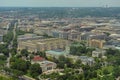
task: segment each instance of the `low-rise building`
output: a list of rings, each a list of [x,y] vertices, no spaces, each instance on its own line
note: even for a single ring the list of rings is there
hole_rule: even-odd
[[[42,72],[43,72],[54,69],[57,67],[57,64],[53,62],[45,60],[45,59],[39,56],[35,56],[32,60],[31,64],[32,62],[32,64],[36,63],[40,64],[41,69],[42,67]]]
[[[44,61],[40,62],[40,67],[41,67],[43,72],[54,69],[57,67],[57,64],[53,62],[49,61],[45,60],[47,61]]]
[[[106,51],[104,50],[96,50],[92,52],[92,57],[101,57],[105,55]]]
[[[58,56],[64,55],[68,55],[69,53],[69,51],[67,47],[66,48],[65,50],[61,49],[51,50],[49,50],[45,52],[47,56],[58,58],[60,57]]]
[[[33,57],[32,62],[36,63],[39,62],[46,60],[45,59],[41,57],[38,55],[39,56],[34,56],[34,59]]]
[[[45,37],[41,36],[37,36],[36,34],[25,34],[23,35],[18,36],[17,40],[20,41],[21,41],[34,40],[43,39]]]
[[[82,62],[82,64],[86,65],[90,65],[91,66],[95,63],[94,58],[86,56],[80,56],[79,58]]]

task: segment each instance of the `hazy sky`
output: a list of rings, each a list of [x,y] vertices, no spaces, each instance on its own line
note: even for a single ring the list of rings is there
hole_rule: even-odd
[[[111,7],[120,7],[120,0],[0,0],[0,6],[4,6],[2,7],[6,6],[10,7],[8,6],[12,7],[14,6],[17,7],[101,7],[107,5]]]

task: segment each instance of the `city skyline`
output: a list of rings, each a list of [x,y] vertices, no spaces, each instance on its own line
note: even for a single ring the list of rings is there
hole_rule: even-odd
[[[104,6],[113,7],[120,7],[120,1],[114,0],[90,0],[92,1],[88,0],[70,0],[72,1],[68,0],[70,1],[66,0],[16,0],[18,1],[14,0],[0,0],[0,7],[106,7]]]

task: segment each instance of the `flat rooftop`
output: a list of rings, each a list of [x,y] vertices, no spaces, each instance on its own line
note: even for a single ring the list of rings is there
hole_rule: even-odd
[[[66,53],[67,52],[61,49],[55,49],[57,50],[52,50],[46,51],[47,54],[60,55],[68,54]]]

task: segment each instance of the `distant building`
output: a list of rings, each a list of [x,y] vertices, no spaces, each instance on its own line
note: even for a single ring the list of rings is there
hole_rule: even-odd
[[[37,36],[36,34],[26,34],[18,36],[18,41],[22,41],[33,40],[43,39],[45,37],[41,36]]]
[[[91,47],[99,48],[103,48],[104,42],[106,41],[94,39],[90,39],[88,42],[88,45]]]
[[[66,30],[68,31],[61,30],[63,31],[59,30],[53,30],[52,32],[52,36],[57,38],[61,38],[69,40],[78,41],[82,40],[80,38],[80,33],[75,30]]]
[[[59,38],[68,39],[69,32],[64,31],[60,31],[59,34]]]
[[[81,40],[80,33],[75,30],[71,30],[70,32],[69,30],[68,40],[76,41],[80,41]]]
[[[52,32],[52,36],[56,38],[59,38],[59,31],[57,30],[53,30]]]
[[[120,34],[111,34],[110,36],[111,38],[116,40],[120,40]]]
[[[90,37],[90,35],[95,35],[93,33],[89,32],[84,32],[79,36],[81,36],[81,40],[88,40]]]
[[[34,29],[34,33],[42,35],[46,34],[50,36],[52,36],[52,31],[51,33],[52,28],[48,27],[38,27]]]
[[[89,32],[92,30],[96,28],[93,26],[83,26],[81,27],[80,27],[79,31],[82,32],[86,32],[84,31]]]
[[[109,45],[120,46],[120,40],[116,40],[112,39],[108,41],[107,40],[106,45]]]
[[[18,24],[18,29],[22,31],[29,32],[33,32],[33,28],[34,30],[33,26],[34,27],[33,25],[25,24]]]
[[[108,38],[107,35],[103,34],[105,33],[100,33],[98,34],[90,35],[90,39],[94,39],[105,40]]]

